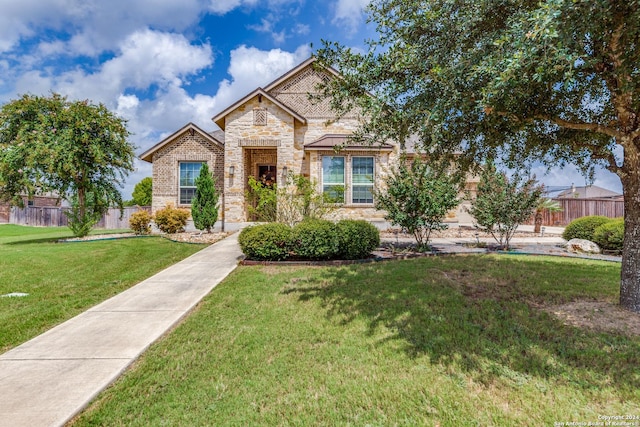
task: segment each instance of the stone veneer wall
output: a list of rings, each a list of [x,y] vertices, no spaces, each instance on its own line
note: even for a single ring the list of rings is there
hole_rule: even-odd
[[[248,177],[254,174],[254,164],[246,165],[247,150],[257,154],[259,149],[276,150],[276,171],[278,184],[282,184],[282,169],[286,166],[290,172],[294,170],[294,118],[278,106],[266,99],[259,102],[258,98],[254,98],[230,113],[225,119],[225,162],[226,166],[224,171],[225,207],[224,217],[226,222],[246,222],[245,190]],[[266,115],[266,125],[254,125],[254,109],[262,109]],[[234,166],[234,176],[229,176],[229,166]]]
[[[179,163],[185,161],[206,161],[215,181],[217,190],[222,194],[223,188],[224,160],[224,152],[223,147],[212,142],[197,131],[192,135],[187,130],[168,144],[153,154],[153,182],[152,213],[172,203],[175,207],[190,208],[190,205],[179,205]]]

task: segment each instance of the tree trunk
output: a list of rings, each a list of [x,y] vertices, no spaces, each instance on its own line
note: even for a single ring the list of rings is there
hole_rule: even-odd
[[[620,175],[623,187],[625,212],[624,221],[625,225],[620,288],[620,304],[623,308],[640,314],[640,154],[633,148],[625,147],[624,171]]]
[[[541,231],[541,227],[543,222],[543,217],[542,210],[536,210],[534,218],[534,233],[538,235]]]

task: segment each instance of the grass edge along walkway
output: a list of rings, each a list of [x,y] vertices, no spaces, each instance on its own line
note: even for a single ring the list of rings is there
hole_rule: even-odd
[[[62,425],[85,407],[89,401],[118,377],[149,346],[175,325],[214,287],[235,268],[241,256],[235,234],[199,252],[32,340],[0,356],[0,424],[9,426]]]

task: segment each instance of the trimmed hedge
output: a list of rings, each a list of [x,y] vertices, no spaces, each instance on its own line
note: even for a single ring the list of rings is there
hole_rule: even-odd
[[[623,250],[624,226],[624,218],[616,218],[605,223],[599,226],[594,230],[593,237],[593,241],[599,245],[602,249],[609,250]]]
[[[259,225],[247,227],[242,230],[239,236],[239,243],[242,251],[249,259],[260,260],[284,260],[290,255],[291,237],[292,231],[290,227],[284,224],[276,223],[268,223]]]
[[[565,229],[562,236],[567,241],[575,238],[593,241],[594,239],[594,233],[595,229],[611,220],[612,219],[604,216],[586,216],[572,221]]]
[[[375,226],[363,220],[343,220],[335,224],[329,220],[313,219],[299,223],[292,228],[286,224],[278,223],[271,223],[256,225],[243,229],[239,236],[239,244],[247,259],[266,261],[270,260],[275,261],[284,260],[292,256],[312,260],[347,259],[360,259],[367,258],[380,243],[379,231]]]
[[[375,249],[380,245],[380,234],[378,229],[372,224],[364,220],[341,220],[336,225],[339,241],[339,257],[343,259],[360,259],[367,258],[371,253]]]
[[[335,224],[331,221],[319,219],[301,221],[293,227],[292,234],[293,249],[297,256],[314,260],[326,260],[336,258],[339,253],[340,242]]]

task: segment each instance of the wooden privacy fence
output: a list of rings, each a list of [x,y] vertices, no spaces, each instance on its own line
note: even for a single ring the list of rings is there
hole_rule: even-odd
[[[543,214],[543,225],[554,226],[565,226],[575,219],[586,216],[595,215],[600,215],[612,218],[620,217],[624,217],[624,201],[620,200],[594,199],[552,199],[560,205],[563,211],[552,213],[545,211]],[[533,217],[528,223],[533,224]]]
[[[54,207],[27,207],[23,208],[13,207],[12,206],[9,221],[12,224],[38,226],[68,226],[68,219],[65,213],[70,208]],[[121,218],[119,209],[115,208],[110,208],[101,219],[96,226],[97,228],[112,229],[125,229],[129,228],[129,220],[132,214],[141,210],[151,211],[151,207],[143,207],[136,206],[132,207],[125,207]]]

